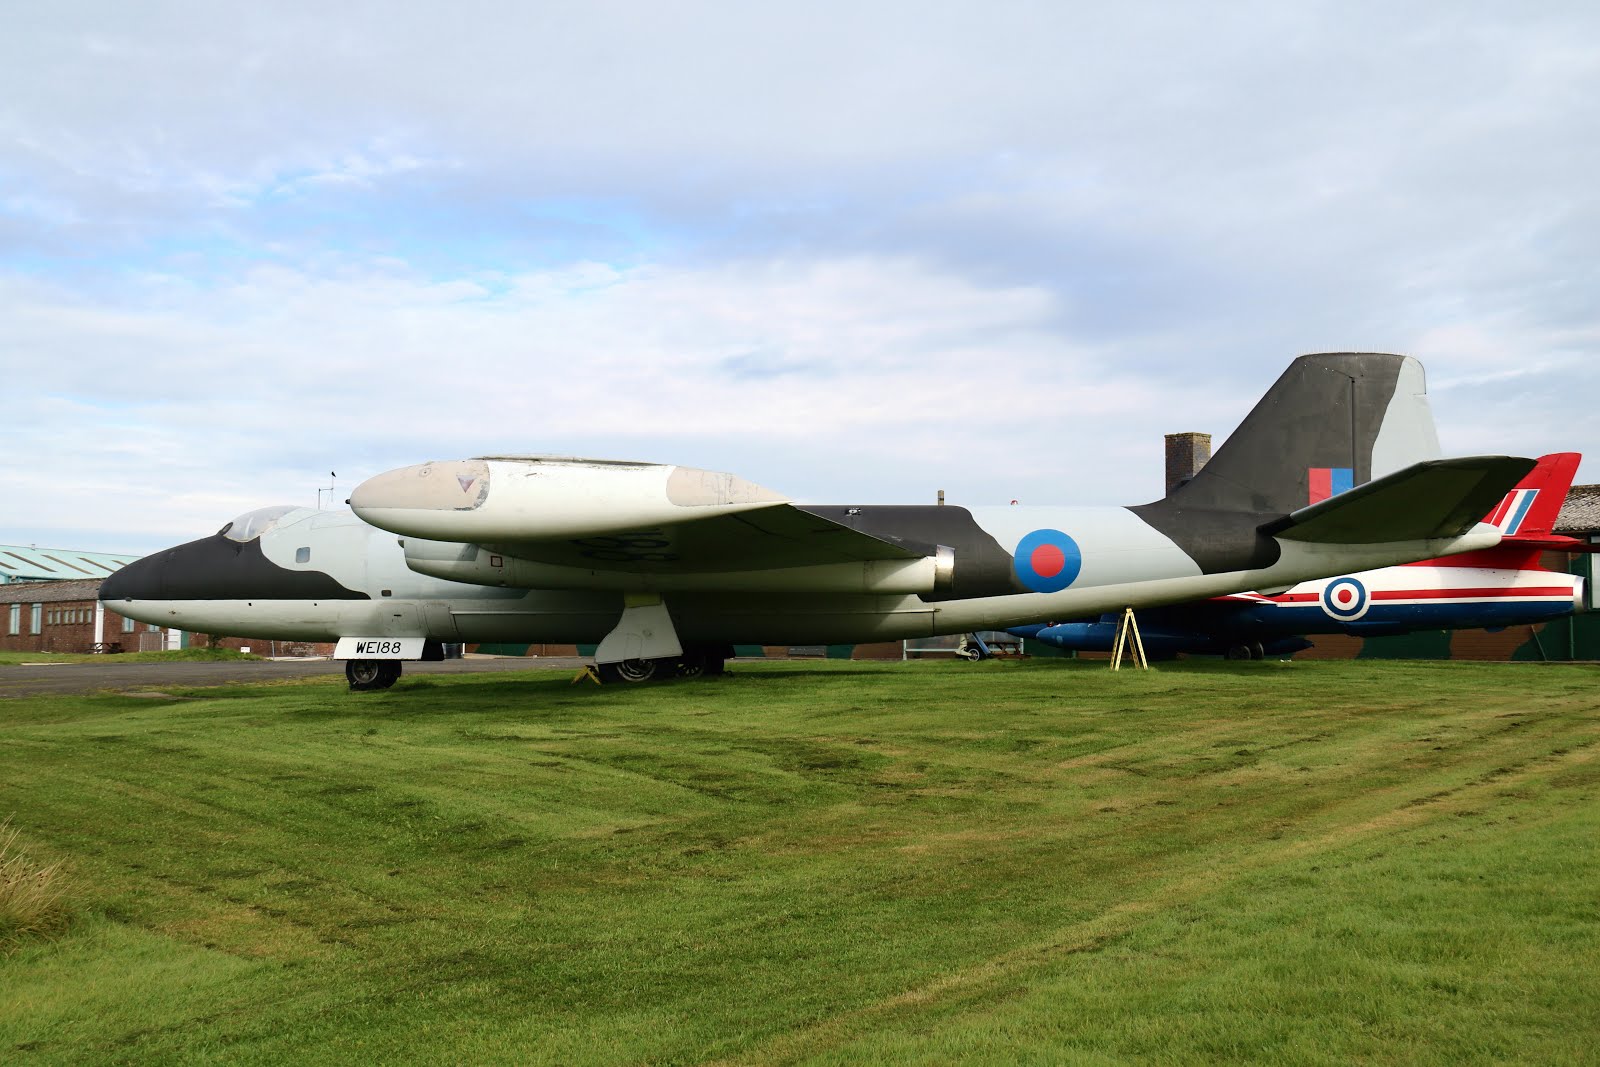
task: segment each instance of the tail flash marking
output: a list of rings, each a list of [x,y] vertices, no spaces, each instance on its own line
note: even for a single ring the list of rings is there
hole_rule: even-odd
[[[1539,489],[1516,489],[1506,495],[1488,519],[1489,523],[1501,530],[1504,536],[1511,537],[1517,534],[1538,496]]]
[[[1309,497],[1308,504],[1315,504],[1353,488],[1353,468],[1309,468]]]

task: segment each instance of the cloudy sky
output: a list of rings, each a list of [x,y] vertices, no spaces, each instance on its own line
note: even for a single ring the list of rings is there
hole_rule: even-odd
[[[1579,480],[1600,481],[1600,14],[1592,3],[917,3],[174,3],[11,3],[0,43],[0,417],[0,542],[142,552],[211,532],[236,513],[270,502],[314,504],[334,471],[340,501],[365,476],[412,462],[493,452],[541,452],[658,460],[731,471],[808,502],[989,502],[1136,503],[1161,495],[1161,434],[1185,429],[1225,435],[1296,353],[1351,349],[1407,352],[1423,359],[1446,453],[1592,451]]]

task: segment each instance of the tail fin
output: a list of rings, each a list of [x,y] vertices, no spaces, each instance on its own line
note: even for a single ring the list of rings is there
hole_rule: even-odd
[[[1543,456],[1512,490],[1504,495],[1482,521],[1501,529],[1503,540],[1494,547],[1434,560],[1422,561],[1415,566],[1477,567],[1516,570],[1546,570],[1541,561],[1542,552],[1549,550],[1577,553],[1596,552],[1600,547],[1580,539],[1554,533],[1553,529],[1582,457],[1580,453],[1556,453]]]
[[[1532,471],[1485,517],[1484,521],[1500,529],[1507,543],[1545,539],[1551,534],[1582,457],[1580,453],[1553,453],[1542,457]]]
[[[1202,469],[1165,499],[1174,508],[1284,515],[1407,466],[1441,457],[1421,364],[1411,357],[1379,353],[1330,353],[1299,356]]]

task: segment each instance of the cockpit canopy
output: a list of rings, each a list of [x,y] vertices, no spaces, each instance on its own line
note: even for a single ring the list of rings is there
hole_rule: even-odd
[[[285,515],[302,509],[294,505],[275,505],[256,509],[241,515],[218,531],[219,534],[237,542],[247,542],[257,538],[276,525]]]

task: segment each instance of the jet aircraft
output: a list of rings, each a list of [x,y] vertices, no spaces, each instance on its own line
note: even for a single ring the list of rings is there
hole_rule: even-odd
[[[1476,520],[1533,466],[1533,460],[1500,456],[1440,459],[1421,364],[1407,356],[1333,352],[1296,358],[1201,472],[1161,500],[1127,508],[804,505],[730,474],[664,464],[535,456],[495,456],[425,463],[377,475],[352,492],[350,513],[273,507],[241,516],[217,534],[145,557],[105,580],[101,597],[126,616],[190,631],[337,642],[353,689],[390,686],[404,661],[437,655],[440,642],[598,642],[596,660],[603,680],[719,672],[734,643],[851,643],[963,633],[1292,585],[1311,578],[1492,547],[1502,532]],[[1332,480],[1356,488],[1310,504],[1312,487]]]
[[[1553,533],[1553,527],[1582,456],[1576,452],[1544,455],[1533,470],[1483,520],[1501,531],[1503,539],[1498,546],[1443,558],[1305,582],[1278,593],[1243,592],[1205,600],[1150,609],[1140,614],[1139,630],[1150,655],[1209,654],[1239,659],[1291,654],[1313,646],[1302,635],[1339,633],[1364,637],[1402,634],[1423,629],[1497,628],[1542,622],[1584,611],[1584,578],[1542,568],[1539,557],[1543,550],[1592,551],[1587,542]],[[1095,619],[1011,628],[1010,633],[1070,651],[1111,651],[1118,622],[1116,615]]]

